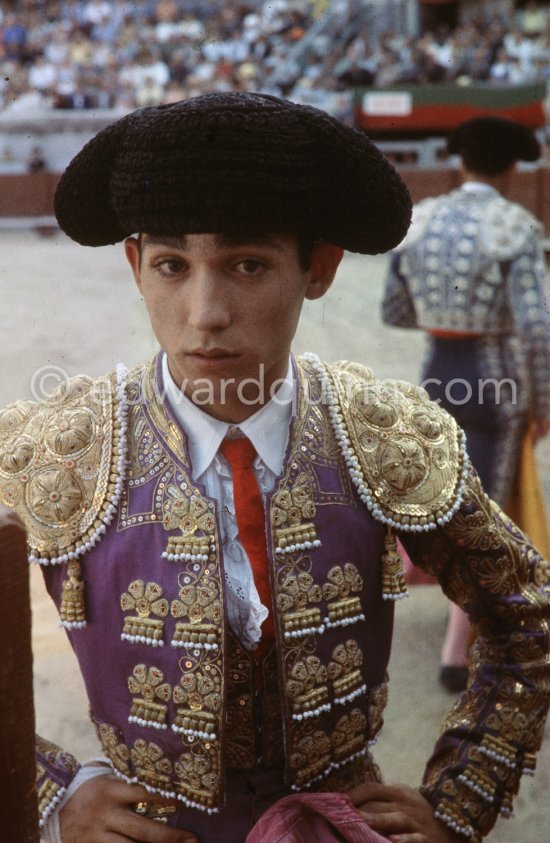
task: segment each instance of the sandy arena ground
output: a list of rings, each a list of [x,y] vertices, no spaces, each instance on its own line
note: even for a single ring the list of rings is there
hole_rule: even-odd
[[[48,393],[64,375],[105,373],[119,360],[131,365],[149,358],[156,348],[143,308],[126,267],[121,246],[85,250],[58,233],[50,238],[23,231],[0,233],[2,298],[3,376],[0,386],[0,407],[14,400]],[[451,699],[437,684],[438,654],[445,626],[446,603],[436,586],[415,587],[408,600],[401,601],[396,610],[396,632],[390,670],[390,700],[383,732],[375,754],[388,780],[417,785]],[[347,255],[339,272],[338,282],[323,300],[307,304],[294,350],[314,350],[327,360],[352,359],[371,366],[380,377],[395,377],[416,381],[422,350],[421,333],[387,328],[379,323],[379,302],[386,259]],[[42,584],[39,571],[33,570],[32,579],[37,730],[83,759],[97,753],[97,742],[87,719],[87,705],[76,663]],[[499,821],[489,839],[494,843],[541,843],[550,839],[548,796],[550,785],[550,740],[545,741],[535,778],[525,778],[517,801],[516,820]],[[550,440],[539,446],[539,465],[548,506],[550,502]]]

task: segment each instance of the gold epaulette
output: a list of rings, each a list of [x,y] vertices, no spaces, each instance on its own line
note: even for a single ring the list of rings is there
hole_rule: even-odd
[[[322,385],[323,400],[327,402],[332,424],[351,476],[361,498],[377,520],[403,531],[427,531],[450,520],[460,505],[465,485],[466,463],[462,432],[452,417],[429,399],[424,389],[399,381],[377,380],[370,369],[353,363],[341,362],[329,366],[322,363],[313,355],[304,355],[304,359],[315,369]]]
[[[93,379],[81,376],[70,379],[45,400],[40,402],[23,401],[10,405],[0,413],[0,501],[18,512],[25,524],[31,560],[47,563],[66,562],[83,554],[96,543],[112,519],[122,490],[126,451],[125,434],[126,430],[125,369],[119,366],[116,372],[104,378]]]

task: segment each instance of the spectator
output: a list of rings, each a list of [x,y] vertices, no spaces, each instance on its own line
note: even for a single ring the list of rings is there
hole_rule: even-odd
[[[189,84],[196,94],[212,90],[261,90],[301,98],[304,89],[315,90],[315,104],[329,103],[332,89],[345,90],[358,85],[426,84],[463,79],[496,84],[516,84],[537,79],[547,80],[550,57],[549,37],[542,23],[545,10],[533,2],[510,21],[476,12],[453,29],[439,26],[419,38],[406,37],[402,31],[382,30],[383,23],[396,24],[387,10],[395,4],[376,3],[376,27],[365,28],[365,8],[347,0],[331,3],[331,15],[319,20],[324,3],[311,0],[249,0],[241,5],[212,0],[56,0],[35,3],[19,0],[0,19],[0,109],[19,98],[24,90],[27,104],[29,89],[54,90],[62,96],[71,96],[74,86],[68,77],[79,79],[88,102],[127,103],[130,109],[158,95],[158,103]],[[50,65],[61,68],[62,79],[52,86]],[[321,25],[321,34],[310,39],[311,25]]]
[[[14,13],[8,13],[6,17],[1,32],[1,41],[6,58],[22,61],[25,57],[25,48],[27,40],[27,30],[24,24],[22,24]]]
[[[46,170],[46,162],[41,146],[33,146],[26,160],[26,164],[29,172],[34,173],[40,172]]]

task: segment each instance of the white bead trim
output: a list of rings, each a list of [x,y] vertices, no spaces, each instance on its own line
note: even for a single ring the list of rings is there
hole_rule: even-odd
[[[87,625],[86,621],[73,622],[63,621],[59,620],[59,626],[64,628],[68,630],[72,630],[85,628]]]
[[[65,795],[67,788],[63,786],[56,794],[48,804],[44,811],[39,820],[39,828],[42,829],[48,820],[50,816],[54,811]]]
[[[331,704],[327,703],[320,706],[312,710],[310,710],[300,713],[292,713],[292,719],[296,721],[300,721],[311,718],[317,716],[323,712],[329,712],[331,709]]]
[[[328,617],[324,618],[323,621],[325,628],[334,628],[338,627],[347,626],[360,621],[365,621],[365,615],[362,613],[352,617],[340,619],[335,621],[330,621]]]
[[[298,543],[285,547],[277,547],[275,551],[276,554],[289,554],[301,550],[307,550],[315,548],[321,547],[321,541],[317,539],[313,541],[307,541],[302,543]]]
[[[494,803],[494,796],[488,791],[479,785],[471,781],[466,774],[463,773],[458,776],[458,781],[462,782],[466,786],[475,793],[483,798],[490,803]]]
[[[127,441],[127,428],[128,404],[126,400],[126,380],[128,369],[122,364],[118,364],[116,368],[117,381],[116,388],[116,410],[115,414],[120,426],[119,440],[117,444],[119,453],[117,465],[115,472],[117,477],[115,484],[115,488],[105,512],[97,517],[103,522],[85,542],[74,550],[55,557],[38,557],[30,554],[28,558],[29,562],[46,566],[64,563],[83,555],[89,551],[99,542],[106,531],[107,527],[112,521],[121,497],[126,475],[128,446]],[[111,466],[108,473],[112,473]]]
[[[194,808],[209,814],[219,813],[219,808],[207,808],[203,805],[194,802],[176,791],[169,791],[153,787],[141,781],[136,777],[128,777],[113,767],[113,771],[114,775],[129,784],[140,784],[148,793],[157,794],[165,798],[180,801],[187,807]]]
[[[450,521],[461,505],[466,484],[467,470],[468,472],[465,445],[465,434],[459,429],[460,442],[459,446],[462,456],[462,468],[454,502],[444,515],[425,524],[404,524],[385,514],[375,498],[374,493],[367,485],[358,459],[353,449],[340,407],[337,390],[333,385],[326,368],[317,355],[308,352],[301,356],[310,364],[320,379],[322,395],[326,397],[331,424],[352,480],[357,489],[360,498],[377,521],[406,532],[423,532],[433,530],[445,524]],[[393,599],[401,599],[400,595]]]
[[[465,827],[459,824],[451,817],[445,813],[440,811],[438,809],[434,812],[434,816],[440,820],[454,831],[470,839],[474,838],[476,835],[476,831],[470,826]]]
[[[325,631],[325,627],[323,624],[318,627],[307,627],[302,629],[289,631],[285,631],[284,636],[287,639],[304,637],[311,634],[323,634]]]
[[[214,650],[219,649],[219,644],[215,643],[197,643],[185,641],[179,641],[171,640],[171,646],[175,648],[197,649]]]
[[[174,732],[179,734],[183,734],[208,740],[213,741],[217,741],[217,735],[214,733],[209,733],[197,730],[188,729],[172,724],[171,728]]]
[[[182,554],[177,554],[167,553],[166,551],[161,554],[162,558],[165,558],[171,561],[184,561],[199,562],[203,561],[206,562],[210,559],[208,555],[199,555],[186,553]]]
[[[367,685],[363,684],[360,688],[358,688],[346,695],[341,697],[335,698],[334,703],[342,705],[348,703],[367,692]]]
[[[136,716],[130,715],[128,718],[128,722],[140,725],[140,726],[153,728],[157,730],[165,730],[169,727],[165,724],[154,721],[146,720],[142,718]]]
[[[297,792],[310,787],[315,783],[324,779],[335,769],[340,769],[352,761],[369,753],[366,747],[340,762],[331,762],[327,768],[321,773],[314,777],[304,784],[299,786],[297,785],[291,785],[291,790]]]
[[[160,639],[152,639],[142,635],[133,635],[125,633],[121,633],[121,640],[125,640],[134,643],[142,643],[151,646],[156,647],[160,647],[164,646],[164,641]]]
[[[487,756],[511,769],[515,769],[517,766],[516,761],[510,761],[510,759],[494,751],[482,746],[477,747],[481,753]]]

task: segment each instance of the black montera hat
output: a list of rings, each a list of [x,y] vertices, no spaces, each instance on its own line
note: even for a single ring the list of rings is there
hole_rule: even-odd
[[[539,143],[532,129],[511,120],[487,116],[475,118],[461,124],[449,135],[447,143],[449,153],[461,155],[466,166],[471,172],[488,175],[495,175],[505,170],[515,161],[536,161],[541,153]]]
[[[97,246],[115,243],[138,231],[152,234],[294,232],[324,239],[353,252],[373,254],[388,251],[401,241],[410,223],[411,203],[408,191],[395,170],[366,136],[320,110],[262,94],[225,93],[205,95],[168,105],[145,108],[129,114],[98,133],[72,160],[59,182],[55,197],[55,212],[60,226],[72,239],[84,245]]]

